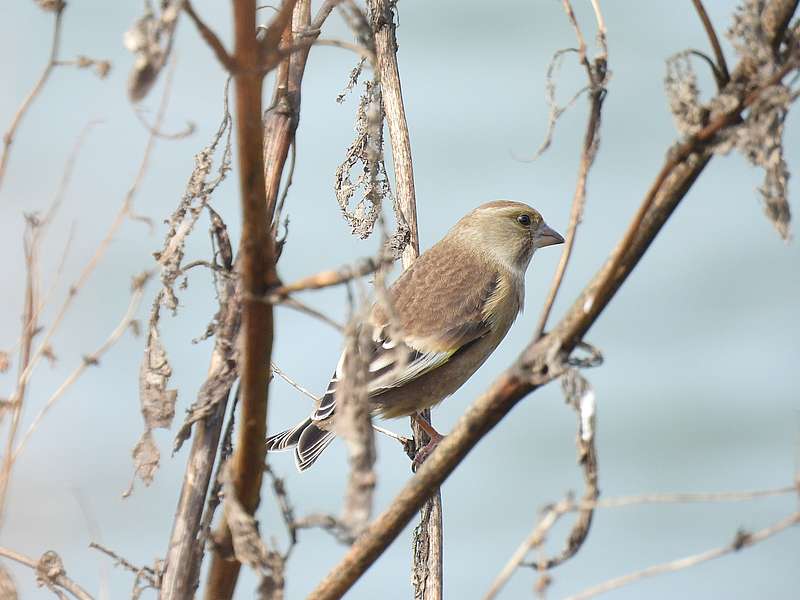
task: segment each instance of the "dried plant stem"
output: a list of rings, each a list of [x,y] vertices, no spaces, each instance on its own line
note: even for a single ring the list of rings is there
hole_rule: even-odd
[[[43,71],[29,94],[24,100],[18,109],[8,129],[3,136],[3,149],[0,158],[0,189],[3,182],[7,167],[10,151],[18,128],[25,115],[36,98],[41,92],[55,67],[58,66],[58,56],[59,52],[63,12],[67,4],[61,1],[54,12],[54,26],[49,58]]]
[[[410,239],[403,251],[402,260],[404,269],[408,268],[419,255],[419,243],[412,157],[409,133],[403,101],[397,57],[397,45],[393,9],[394,3],[384,0],[370,0],[369,5],[372,23],[378,74],[380,78],[382,99],[392,150],[397,206],[409,229]],[[427,600],[441,600],[443,592],[443,549],[441,493],[437,490],[422,509],[420,523],[414,533],[412,578],[416,598]],[[412,429],[417,449],[421,448],[428,440],[426,435],[412,418]],[[422,416],[430,422],[430,410],[425,410]]]
[[[293,293],[306,290],[315,290],[342,284],[357,278],[372,274],[384,265],[384,261],[368,258],[353,266],[346,266],[337,270],[327,270],[300,279],[289,284],[282,285],[270,292],[270,297],[274,301],[279,301]]]
[[[565,273],[573,250],[577,228],[581,221],[585,207],[587,177],[596,157],[599,146],[599,132],[601,123],[602,107],[606,92],[605,88],[607,68],[607,51],[604,47],[592,65],[585,56],[585,46],[580,28],[577,23],[569,1],[564,0],[563,4],[576,33],[581,49],[579,53],[586,70],[589,81],[590,112],[582,150],[576,185],[564,247],[537,325],[535,338],[543,337],[546,325]],[[602,31],[602,14],[596,5],[596,13],[598,21],[598,28]],[[604,33],[601,39],[604,43],[605,38]]]
[[[67,576],[60,559],[57,554],[51,551],[46,552],[38,561],[22,554],[0,546],[0,556],[33,569],[37,574],[37,580],[50,589],[60,597],[65,598],[57,589],[61,588],[67,591],[79,600],[93,600],[92,596],[78,584]]]
[[[548,533],[561,517],[568,512],[575,503],[569,498],[565,498],[546,510],[534,529],[515,551],[492,583],[483,600],[494,600],[518,567],[522,564],[530,550],[543,544]]]
[[[716,60],[715,70],[718,77],[718,86],[721,90],[730,80],[730,76],[725,58],[715,30],[701,0],[691,0],[705,29],[714,53]]]
[[[712,153],[707,144],[713,133],[737,122],[741,106],[719,118],[672,152],[644,199],[628,230],[609,258],[550,333],[529,345],[514,366],[502,374],[466,411],[449,434],[388,506],[309,596],[314,600],[340,598],[397,536],[413,515],[459,464],[475,444],[487,434],[521,399],[564,371],[564,362],[628,277],[680,202],[711,159]],[[795,0],[771,0],[765,10],[787,10],[790,17],[795,8]],[[788,18],[769,31],[770,42],[783,37]]]
[[[74,384],[89,367],[98,364],[100,359],[122,336],[130,327],[138,310],[144,291],[144,284],[151,274],[147,273],[137,279],[129,304],[123,317],[105,341],[93,353],[84,356],[79,366],[67,377],[50,397],[34,418],[13,453],[13,460],[16,460],[30,437],[40,424],[45,415],[62,396],[70,386]]]
[[[730,554],[734,553],[763,541],[787,529],[800,523],[800,512],[797,512],[769,526],[753,533],[739,531],[732,542],[724,546],[675,560],[649,567],[605,582],[589,588],[577,594],[569,596],[566,600],[585,600],[643,579],[681,570]]]
[[[20,361],[21,370],[17,380],[16,388],[10,399],[12,405],[21,410],[25,390],[34,369],[43,355],[49,350],[51,340],[63,321],[70,307],[114,239],[120,227],[132,214],[133,202],[149,166],[150,157],[158,136],[151,132],[148,138],[136,176],[106,234],[70,289],[55,317],[35,351],[31,352],[30,347],[21,356],[25,359]],[[8,482],[13,465],[14,455],[13,450],[18,424],[12,417],[12,425],[7,441],[7,446],[0,475],[0,516],[3,512]],[[170,70],[156,117],[156,129],[160,128],[166,111],[171,88],[172,70]],[[28,341],[23,335],[23,345],[32,343],[32,335]],[[34,311],[37,305],[33,304],[30,309]]]
[[[266,439],[269,366],[273,340],[273,306],[257,300],[278,283],[275,267],[274,242],[270,229],[271,213],[267,211],[264,180],[261,94],[263,82],[260,48],[256,36],[256,0],[236,0],[233,4],[234,32],[234,59],[238,69],[233,75],[236,103],[235,122],[238,148],[240,192],[243,223],[238,265],[243,298],[242,307],[240,375],[240,399],[241,413],[236,447],[230,463],[232,489],[243,510],[252,516],[259,505]],[[241,565],[238,560],[229,558],[233,547],[231,530],[224,520],[215,536],[217,544],[208,575],[205,597],[214,600],[232,597]],[[288,5],[294,5],[293,0],[284,0],[283,9]]]

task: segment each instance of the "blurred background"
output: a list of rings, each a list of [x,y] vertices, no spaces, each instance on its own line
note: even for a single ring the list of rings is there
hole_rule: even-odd
[[[749,490],[789,485],[798,466],[800,342],[798,244],[783,242],[764,216],[758,191],[763,175],[738,156],[715,158],[586,339],[606,355],[603,367],[584,372],[597,391],[600,488],[604,497],[652,492]],[[534,204],[554,228],[565,232],[587,114],[584,98],[560,120],[550,152],[530,163],[546,131],[545,71],[553,51],[576,43],[559,1],[474,3],[403,1],[399,8],[399,60],[414,157],[421,245],[428,248],[465,212],[490,199],[511,198]],[[136,383],[144,340],[127,334],[49,413],[15,465],[0,545],[37,557],[50,548],[62,555],[69,575],[100,598],[127,598],[133,578],[87,545],[97,540],[138,565],[164,556],[188,448],[170,457],[173,432],[155,431],[163,462],[151,488],[137,482],[132,497],[121,499],[133,473],[130,453],[142,430]],[[70,68],[58,68],[18,130],[0,197],[0,251],[5,258],[0,310],[0,349],[12,350],[19,337],[25,280],[22,240],[25,213],[44,212],[58,188],[65,163],[83,127],[93,121],[61,211],[44,244],[41,271],[45,290],[54,277],[72,227],[75,235],[42,323],[47,326],[114,217],[136,173],[148,135],[126,98],[125,83],[133,59],[122,46],[122,35],[141,14],[142,2],[72,1],[65,12],[61,57],[109,59],[114,66],[107,80]],[[708,49],[707,38],[690,3],[604,2],[612,75],[603,115],[601,151],[589,179],[586,215],[553,317],[559,319],[619,238],[677,136],[662,89],[666,57],[687,48]],[[479,598],[536,521],[541,507],[582,486],[574,448],[575,420],[556,382],[524,400],[477,446],[444,486],[445,592],[449,598]],[[180,200],[196,154],[209,142],[220,121],[224,73],[191,24],[181,18],[174,54],[178,62],[163,131],[175,132],[194,122],[195,135],[177,141],[159,140],[133,209],[156,223],[126,222],[52,341],[57,362],[40,364],[29,387],[23,428],[72,369],[99,346],[126,311],[131,276],[156,266],[152,254],[165,239],[163,222]],[[278,271],[285,282],[374,253],[379,240],[352,238],[333,196],[334,172],[351,140],[358,89],[342,106],[335,101],[357,59],[342,48],[313,48],[305,77],[294,181],[286,204],[291,228]],[[729,543],[738,529],[755,530],[771,524],[797,508],[797,497],[785,496],[744,503],[644,506],[598,511],[587,542],[576,557],[553,572],[549,597],[561,597],[629,571]],[[800,584],[800,530],[794,528],[736,555],[617,590],[615,598],[790,598]],[[30,2],[4,2],[0,11],[1,72],[0,127],[4,131],[48,58],[53,19]],[[179,392],[177,423],[205,377],[212,341],[193,344],[216,311],[209,273],[193,270],[176,315],[162,314],[162,331]],[[311,390],[322,391],[341,348],[339,333],[303,315],[278,307],[274,359],[281,368]],[[469,404],[528,342],[559,256],[558,248],[538,253],[527,277],[527,309],[496,353],[460,391],[434,412],[434,424],[445,433]],[[288,453],[269,458],[285,482],[298,514],[339,511],[346,474],[344,445],[337,442],[311,471],[299,476]],[[303,598],[345,552],[324,531],[305,531],[288,567],[287,598]],[[347,598],[409,598],[410,526],[350,592]],[[383,510],[410,475],[408,460],[393,441],[380,435],[376,511]],[[269,430],[281,430],[307,413],[310,401],[277,379],[271,393]],[[239,241],[238,186],[235,173],[217,190],[212,202]],[[230,3],[198,2],[194,5],[230,47]],[[343,288],[305,294],[302,299],[342,321],[347,313]],[[259,516],[263,536],[287,543],[275,504],[266,486]],[[585,74],[570,54],[557,80],[562,104],[585,83]],[[531,598],[537,574],[520,569],[500,597]],[[790,113],[786,134],[789,169],[800,170],[800,121]],[[25,600],[51,594],[35,587],[33,573],[6,561]],[[187,261],[211,256],[204,220],[187,245]],[[720,34],[729,27],[736,2],[705,3]],[[588,41],[596,30],[588,1],[574,4]],[[322,37],[352,39],[339,17],[331,16]],[[17,354],[0,380],[0,397],[14,391]],[[239,598],[252,597],[257,579],[246,571],[236,591]],[[153,122],[164,79],[141,105]],[[570,520],[551,533],[548,551],[560,550]],[[144,321],[158,285],[151,282],[139,315]],[[707,95],[714,85],[703,65],[696,67]],[[722,40],[730,65],[737,61],[728,39]],[[405,420],[388,424],[397,432],[409,431]]]

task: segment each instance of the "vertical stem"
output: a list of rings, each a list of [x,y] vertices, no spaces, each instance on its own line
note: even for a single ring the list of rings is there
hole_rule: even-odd
[[[418,230],[412,159],[409,135],[403,101],[396,53],[397,47],[392,3],[387,0],[370,0],[369,4],[374,36],[384,109],[390,137],[395,178],[397,205],[409,228],[410,240],[403,252],[402,259],[403,267],[408,268],[419,255]],[[441,494],[438,490],[420,511],[420,523],[414,532],[412,578],[415,598],[427,600],[440,600],[442,596],[443,563]],[[412,419],[412,428],[417,449],[429,441],[427,436]],[[425,410],[422,417],[430,421],[430,410]]]
[[[233,4],[234,22],[234,58],[237,68],[234,77],[239,174],[243,221],[239,260],[242,295],[242,314],[240,380],[241,415],[235,452],[231,458],[233,487],[238,500],[249,514],[254,514],[260,502],[260,491],[266,449],[265,445],[268,396],[268,372],[273,340],[273,306],[262,300],[270,286],[277,284],[274,256],[274,246],[269,227],[270,219],[267,206],[263,163],[262,92],[263,76],[259,56],[259,46],[256,36],[256,0],[235,0]],[[223,522],[215,535],[218,546],[209,569],[206,598],[216,600],[232,597],[241,565],[232,555],[232,538],[227,523]]]

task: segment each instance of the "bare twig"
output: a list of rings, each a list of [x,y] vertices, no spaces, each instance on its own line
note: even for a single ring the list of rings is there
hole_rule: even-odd
[[[340,332],[344,332],[344,325],[334,320],[325,314],[292,297],[288,297],[285,299],[280,301],[279,304],[298,311],[320,320]]]
[[[721,115],[671,153],[621,241],[595,276],[548,335],[530,344],[513,367],[505,372],[464,413],[450,433],[397,495],[395,499],[373,523],[310,595],[313,600],[340,598],[396,537],[416,512],[473,448],[520,400],[562,372],[565,360],[597,319],[621,285],[629,276],[672,213],[713,156],[713,149],[709,145],[716,133],[739,122],[741,108],[759,96],[758,91],[752,93],[741,103]],[[769,29],[768,42],[779,44],[785,33],[786,23],[796,7],[796,0],[771,0],[765,10],[780,13],[788,18],[781,18],[778,25]],[[793,64],[785,64],[766,82],[751,81],[750,86],[763,90],[763,85],[771,85],[797,67]],[[749,75],[743,70],[741,77],[746,80]]]
[[[419,255],[419,243],[412,157],[409,133],[402,94],[397,55],[397,41],[395,36],[394,3],[387,0],[370,0],[368,4],[381,89],[381,99],[389,132],[395,178],[396,208],[400,218],[408,228],[409,239],[402,253],[403,268],[407,269]],[[443,594],[443,558],[441,493],[437,490],[422,510],[420,523],[414,532],[412,581],[414,585],[415,597],[430,600],[440,600]],[[417,449],[421,448],[428,440],[426,435],[412,419],[412,428]],[[422,416],[430,422],[430,410],[425,410]]]
[[[190,0],[184,0],[183,5],[183,9],[194,23],[201,36],[214,53],[218,60],[227,71],[232,74],[236,71],[237,67],[234,57],[231,56],[225,48],[223,44],[214,31],[210,29],[194,10]]]
[[[717,82],[718,88],[721,89],[730,81],[730,76],[725,58],[715,30],[701,0],[692,0],[694,6],[706,32],[713,50],[716,60],[714,71]]]
[[[376,58],[375,54],[365,47],[361,45],[348,42],[343,40],[329,39],[320,39],[322,38],[314,40],[313,45],[322,46],[336,47],[349,50],[369,61],[371,65],[376,65]]]
[[[305,277],[293,283],[282,285],[270,292],[270,302],[276,302],[282,300],[290,294],[300,291],[321,289],[346,283],[354,279],[375,273],[378,269],[386,265],[388,261],[369,257],[352,266],[348,265],[336,270],[329,270]]]
[[[46,552],[37,560],[0,546],[0,556],[36,570],[37,585],[46,587],[59,597],[65,598],[58,588],[66,590],[79,600],[92,600],[92,596],[78,584],[67,576],[60,557],[53,551]]]
[[[616,508],[634,505],[654,504],[736,502],[747,501],[769,497],[773,497],[798,493],[798,487],[794,485],[771,489],[735,492],[689,493],[661,494],[646,494],[616,497],[595,501],[592,505],[598,508]],[[569,509],[574,510],[587,504],[582,502]]]
[[[582,468],[585,485],[585,489],[579,514],[568,535],[565,548],[556,556],[526,564],[537,570],[545,571],[561,564],[576,554],[587,537],[592,520],[595,503],[599,494],[598,483],[598,468],[595,441],[595,420],[596,404],[594,392],[588,382],[580,374],[577,369],[570,369],[562,378],[562,385],[567,402],[576,412],[577,420],[576,444],[578,451],[578,461]],[[514,572],[523,562],[527,554],[534,548],[541,546],[550,530],[563,515],[573,510],[576,504],[571,493],[566,498],[547,508],[531,533],[521,544],[497,576],[484,597],[484,600],[494,599]]]
[[[99,551],[112,559],[115,564],[132,573],[135,575],[132,594],[132,600],[137,600],[145,589],[158,589],[160,585],[160,577],[158,569],[153,567],[145,566],[140,567],[132,563],[112,550],[96,542],[90,542],[89,547]]]
[[[589,82],[590,113],[584,140],[574,196],[566,238],[558,266],[553,278],[549,293],[545,301],[537,327],[535,337],[542,337],[551,311],[562,282],[574,245],[577,228],[581,221],[585,207],[586,185],[589,171],[594,162],[599,146],[599,135],[603,101],[606,94],[607,72],[607,52],[604,48],[601,54],[591,64],[586,57],[583,37],[574,15],[569,0],[562,1],[581,45],[580,58],[586,69]],[[599,10],[599,6],[595,5],[599,29],[602,22],[602,15]]]
[[[566,600],[585,600],[643,579],[666,573],[675,572],[730,554],[734,553],[763,541],[787,529],[800,523],[800,512],[796,512],[772,525],[752,533],[740,529],[736,534],[733,541],[724,546],[675,560],[649,567],[605,582],[589,588],[577,594],[569,596]]]
[[[241,522],[228,511],[241,509],[248,515],[253,515],[260,502],[260,492],[266,449],[269,365],[273,341],[273,306],[257,300],[278,284],[275,261],[275,241],[270,224],[274,216],[276,198],[268,192],[265,179],[264,148],[264,131],[262,121],[262,85],[266,69],[277,65],[278,47],[295,8],[296,0],[285,0],[262,40],[256,38],[256,0],[236,0],[233,5],[234,29],[234,59],[238,67],[234,80],[236,96],[236,123],[243,225],[238,261],[242,294],[242,309],[240,375],[240,397],[241,415],[236,446],[229,463],[232,496],[226,504],[225,517],[215,537],[217,547],[210,566],[205,594],[210,599],[231,598],[241,566],[232,524]],[[228,560],[232,550],[237,560]]]
[[[63,321],[69,309],[113,241],[120,227],[132,214],[133,202],[149,166],[150,157],[157,137],[151,133],[146,144],[138,170],[133,182],[126,194],[120,207],[104,237],[70,289],[55,317],[35,351],[29,354],[29,359],[21,362],[22,368],[17,380],[16,388],[10,399],[14,405],[21,409],[25,389],[34,370],[39,361],[50,349],[51,340]],[[13,448],[18,425],[18,418],[15,425],[12,421],[12,427],[7,440],[7,446],[0,475],[0,515],[5,501],[8,482],[13,464],[14,457]],[[170,70],[156,117],[157,127],[163,120],[167,106],[171,88],[172,70]]]
[[[34,418],[14,451],[13,460],[16,460],[32,434],[37,428],[45,415],[72,384],[74,384],[89,367],[98,365],[101,358],[122,336],[131,326],[139,307],[145,289],[145,285],[151,274],[146,272],[134,279],[133,292],[127,309],[119,323],[109,335],[107,339],[92,353],[84,356],[80,364],[62,383],[46,402]]]
[[[49,58],[41,75],[28,95],[18,109],[8,129],[3,136],[3,149],[0,158],[0,187],[1,189],[7,166],[11,147],[18,128],[25,115],[36,98],[40,94],[53,70],[57,66],[61,33],[63,12],[66,6],[66,2],[58,2],[54,14],[54,25]]]
[[[319,398],[307,389],[292,379],[273,362],[271,362],[271,368],[272,372],[280,377],[292,387],[315,402],[319,402]]]

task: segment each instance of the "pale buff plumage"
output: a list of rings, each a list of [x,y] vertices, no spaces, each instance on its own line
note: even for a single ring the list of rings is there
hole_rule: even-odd
[[[468,213],[435,245],[419,257],[388,290],[391,311],[376,304],[366,324],[373,329],[374,346],[370,358],[368,394],[375,413],[385,418],[407,416],[435,405],[455,392],[485,361],[503,339],[523,306],[525,273],[535,249],[563,242],[563,237],[548,227],[537,211],[522,203],[503,200],[487,203]],[[271,437],[267,441],[269,451],[295,448],[296,464],[301,471],[309,468],[334,437],[330,425],[335,407],[335,389],[345,358],[344,354],[326,392],[313,415],[293,428]],[[402,340],[390,339],[389,329],[400,333]],[[397,321],[389,327],[389,311]]]

